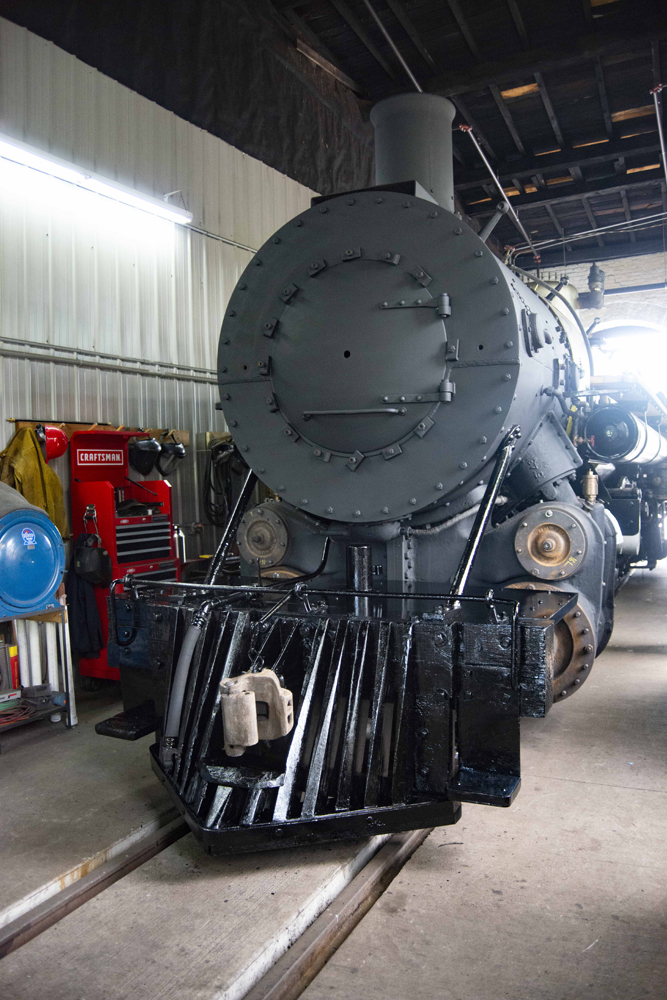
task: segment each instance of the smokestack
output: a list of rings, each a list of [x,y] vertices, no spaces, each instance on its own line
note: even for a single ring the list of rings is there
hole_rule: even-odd
[[[407,181],[416,181],[431,194],[441,207],[454,212],[454,200],[452,138],[452,124],[456,111],[454,105],[446,98],[431,94],[411,93],[391,97],[381,101],[372,108],[370,116],[375,130],[375,184],[384,185]]]

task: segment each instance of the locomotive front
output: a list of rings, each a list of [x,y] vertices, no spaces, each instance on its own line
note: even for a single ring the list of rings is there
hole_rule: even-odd
[[[153,768],[209,851],[255,849],[456,822],[463,800],[508,806],[519,788],[519,717],[540,716],[580,687],[611,631],[617,526],[597,499],[570,437],[571,399],[588,388],[589,344],[559,290],[525,283],[454,212],[451,135],[454,106],[445,98],[412,93],[385,100],[374,108],[377,182],[373,188],[320,199],[273,235],[248,265],[228,304],[218,349],[221,408],[240,453],[250,470],[204,587],[126,581],[123,599],[112,598],[112,655],[121,667],[126,707],[138,721],[153,713]],[[223,576],[226,553],[235,539],[241,556],[240,579]],[[248,508],[257,477],[271,492],[271,498]]]

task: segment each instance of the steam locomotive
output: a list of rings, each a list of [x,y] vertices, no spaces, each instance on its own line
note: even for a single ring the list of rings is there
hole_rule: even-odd
[[[541,716],[582,687],[612,631],[614,586],[639,557],[652,561],[665,555],[662,525],[667,492],[643,498],[642,471],[667,460],[667,442],[660,432],[665,405],[642,388],[591,385],[591,347],[574,306],[576,291],[505,264],[454,211],[451,101],[412,93],[383,100],[371,111],[376,137],[376,186],[314,200],[310,208],[279,229],[252,259],[228,302],[219,345],[220,406],[248,472],[204,584],[157,583],[135,577],[114,582],[110,602],[110,660],[121,668],[125,712],[97,726],[105,734],[131,739],[156,730],[152,766],[207,851],[243,851],[455,823],[463,801],[508,807],[520,786],[519,717]],[[603,275],[593,267],[587,305],[602,304]],[[237,543],[241,569],[233,576],[228,556]],[[258,479],[269,498],[251,505]]]

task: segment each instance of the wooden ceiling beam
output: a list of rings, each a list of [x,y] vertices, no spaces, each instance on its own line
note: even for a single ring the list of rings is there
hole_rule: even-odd
[[[567,265],[576,263],[601,262],[607,260],[662,252],[662,238],[646,238],[633,243],[629,241],[608,243],[604,248],[593,246],[584,247],[577,240],[578,249],[574,249],[572,254],[568,256]],[[563,264],[562,248],[558,245],[555,249],[547,248],[541,252],[540,268],[545,269],[552,267],[562,268]],[[518,259],[519,266],[529,270],[535,267],[531,254],[528,253]]]
[[[583,205],[590,224],[592,229],[598,229],[598,225],[588,201],[586,197],[582,197],[581,201]],[[599,246],[604,248],[605,244],[601,236],[597,234],[596,238]]]
[[[667,38],[667,14],[655,20],[652,30],[633,35],[627,32],[596,32],[590,35],[577,37],[575,33],[570,42],[528,49],[506,59],[483,62],[463,72],[443,74],[429,81],[429,91],[447,96],[482,90],[490,85],[512,82],[538,72],[546,73],[608,56],[643,54],[652,41]]]
[[[433,71],[437,70],[435,62],[425,46],[419,33],[407,15],[400,0],[385,0],[385,1],[413,43],[415,47],[427,64]]]
[[[592,197],[603,196],[619,193],[621,190],[634,191],[652,187],[659,192],[660,178],[632,182],[628,179],[619,185],[618,178],[614,177],[606,181],[588,182],[581,184],[574,182],[562,185],[562,189],[567,189],[567,193],[556,193],[552,187],[519,197],[512,197],[511,202],[514,208],[533,207],[543,207],[548,203],[553,206],[570,201],[581,201],[582,196]],[[493,212],[492,207],[484,210],[469,213],[474,217],[489,215]],[[547,192],[551,193],[549,197],[544,197]]]
[[[537,71],[534,76],[539,88],[541,98],[555,136],[558,143],[561,148],[565,146],[565,143],[560,125],[547,90],[542,73]]]
[[[526,150],[516,128],[513,118],[499,89],[495,84],[491,84],[489,89],[503,118],[513,140],[519,152],[525,155]]]
[[[594,63],[596,79],[601,108],[607,135],[611,138],[613,135],[613,126],[604,76],[601,58],[597,56]]]
[[[553,207],[548,203],[545,207],[546,211],[549,216],[554,227],[561,238],[565,239],[565,233],[554,211]],[[572,252],[572,245],[564,240],[564,244],[568,252]]]
[[[398,84],[400,82],[396,73],[373,42],[365,28],[352,11],[344,0],[329,0],[338,13],[357,36],[392,81]]]
[[[621,199],[625,216],[627,221],[630,222],[632,221],[632,217],[627,197],[625,190],[621,190],[620,195]],[[634,232],[630,232],[630,238],[632,243],[636,242],[636,236]]]
[[[501,162],[497,171],[501,180],[508,183],[516,177],[528,178],[538,170],[543,171],[557,169],[560,174],[578,167],[585,167],[617,160],[629,156],[639,156],[659,152],[660,148],[656,133],[652,142],[647,142],[647,136],[638,136],[632,140],[622,140],[576,149],[566,150],[546,156],[528,156],[521,160]],[[487,173],[481,169],[473,174],[459,179],[456,184],[458,191],[474,188]],[[458,96],[454,101],[461,102]]]
[[[507,3],[518,34],[522,42],[526,45],[530,43],[523,19],[516,0],[507,0]]]
[[[461,3],[457,0],[447,0],[447,3],[461,33],[474,57],[481,62],[483,58],[476,43],[463,12]]]

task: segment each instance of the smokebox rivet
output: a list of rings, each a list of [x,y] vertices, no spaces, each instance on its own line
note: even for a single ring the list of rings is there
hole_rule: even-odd
[[[515,549],[518,554],[522,553],[523,549],[519,547]]]
[[[417,503],[417,499],[415,498],[411,498],[410,500],[410,504],[412,505],[416,505]]]
[[[389,508],[385,506],[385,507],[382,508],[382,512],[386,514],[390,513],[389,512]]]
[[[481,250],[477,250],[476,252],[475,250],[475,256],[479,258],[483,256],[483,252]]]
[[[361,516],[361,511],[359,510],[355,510],[354,513],[355,516]]]
[[[227,368],[226,366],[222,366],[221,365],[220,370],[222,373],[226,373],[228,369]]]
[[[579,555],[583,554],[583,550],[579,549],[577,551],[576,549],[576,554]]]
[[[467,468],[468,466],[467,462],[464,461],[459,464],[459,468],[463,470]]]
[[[350,206],[354,205],[356,203],[356,199],[352,198],[350,198],[347,200],[347,204]]]
[[[266,470],[262,467],[261,467],[257,469],[257,472],[260,474],[264,474]]]
[[[281,241],[281,240],[278,236],[274,236],[271,241],[275,244],[279,244]]]
[[[528,527],[528,523],[526,522],[522,522],[521,525],[522,528],[526,528]]]
[[[417,401],[421,401],[422,400],[422,396],[421,395],[417,395],[416,398]]]
[[[487,438],[486,436],[482,436],[478,439],[480,444],[486,444],[488,439]]]
[[[433,211],[429,213],[429,218],[436,218],[438,215],[437,211]]]
[[[494,277],[490,279],[490,282],[492,285],[496,285],[500,282],[499,281],[498,277]]]
[[[565,690],[563,690],[560,695],[561,699],[562,698],[567,696],[567,691]]]
[[[443,490],[444,488],[443,484],[439,482],[435,484],[435,489],[439,491]]]
[[[301,503],[303,504],[301,505],[306,505],[308,504],[308,500],[306,499],[302,499]]]
[[[238,286],[239,290],[245,291],[246,289],[247,291],[247,284],[243,283]]]
[[[261,266],[262,264],[262,263],[261,259],[258,259],[254,261],[256,266]]]
[[[400,402],[404,402],[406,401],[406,397],[404,396],[400,396],[399,399]]]
[[[403,207],[405,208],[409,208],[411,207],[411,203],[410,201],[406,201],[403,203]]]
[[[511,374],[507,373],[504,376],[504,380],[507,381],[511,380]]]
[[[508,307],[504,307],[501,312],[502,312],[502,315],[508,315],[510,311]]]
[[[383,396],[382,399],[383,402],[389,402],[389,397],[387,396]]]
[[[232,309],[231,308],[228,312],[228,316],[232,317],[236,316],[236,311]]]
[[[510,348],[513,347],[513,342],[512,340],[508,340],[507,342],[506,340],[505,346],[506,348]]]
[[[321,206],[319,210],[321,214],[325,214],[328,212],[328,208],[325,206]]]
[[[285,491],[285,486],[283,485],[279,485],[278,487],[278,491],[280,492]]]
[[[455,235],[461,235],[462,233],[462,228],[460,227],[458,227],[453,230],[453,231]]]
[[[242,451],[244,452],[248,452],[249,450],[249,446],[247,445],[243,445],[242,447]]]
[[[502,408],[501,406],[497,406],[495,407],[494,408],[494,413],[499,414],[502,412]]]
[[[377,204],[381,204],[383,202],[383,198],[381,197],[376,197],[375,199],[375,203]]]
[[[235,427],[236,427],[238,422],[234,419],[233,419],[229,421],[230,426]]]
[[[229,338],[225,338],[223,341],[223,343],[226,347],[227,346],[230,344],[230,340]]]
[[[315,449],[313,453],[316,457],[320,457],[322,453],[320,449]]]
[[[223,395],[223,399],[228,400],[231,398],[229,393],[224,393]]]

